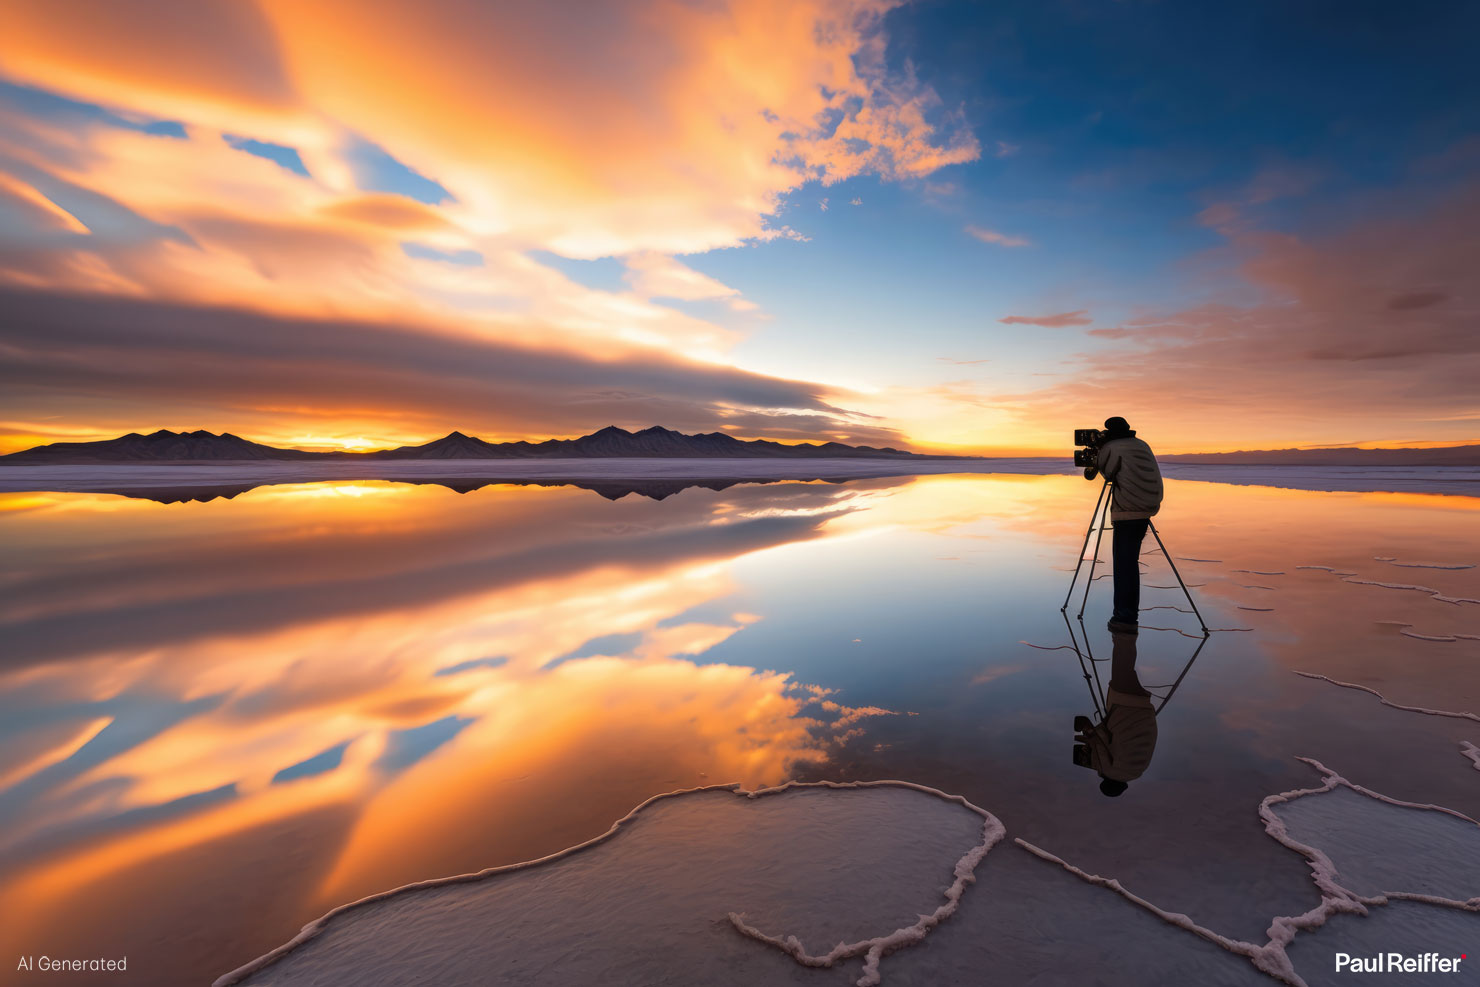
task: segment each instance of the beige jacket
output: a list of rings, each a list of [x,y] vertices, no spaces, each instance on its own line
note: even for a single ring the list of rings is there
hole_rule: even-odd
[[[1101,447],[1098,456],[1099,472],[1113,484],[1111,514],[1112,521],[1149,518],[1158,513],[1163,497],[1163,482],[1155,456],[1147,443],[1133,436],[1109,441]]]

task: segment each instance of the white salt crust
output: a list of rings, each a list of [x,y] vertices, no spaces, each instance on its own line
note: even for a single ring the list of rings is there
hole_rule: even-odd
[[[1356,585],[1365,585],[1402,591],[1411,591],[1425,593],[1437,601],[1457,605],[1469,604],[1480,605],[1480,598],[1453,597],[1433,588],[1414,584],[1406,584],[1356,578],[1357,573],[1338,570],[1331,566],[1323,565],[1298,565],[1294,569],[1326,571],[1338,577],[1344,582]],[[1413,567],[1452,569],[1461,569],[1473,567],[1467,564],[1398,563],[1393,560],[1376,556],[1375,560],[1400,565],[1409,565]]]
[[[1447,563],[1420,561],[1414,562],[1405,562],[1389,557],[1374,557],[1374,560],[1386,562],[1392,565],[1407,568],[1425,568],[1445,570],[1459,570],[1475,568],[1475,563]]]
[[[494,876],[548,864],[606,842],[649,807],[660,801],[702,792],[727,791],[750,800],[795,789],[832,789],[839,790],[890,787],[910,789],[960,805],[983,819],[981,842],[971,847],[955,862],[953,883],[944,890],[945,902],[928,915],[919,915],[915,923],[874,938],[840,944],[822,956],[808,954],[794,935],[771,936],[747,924],[742,916],[731,912],[728,919],[739,932],[783,951],[804,966],[832,966],[836,961],[864,956],[863,974],[857,982],[860,987],[873,987],[881,982],[879,962],[886,953],[923,941],[927,934],[957,910],[963,892],[975,879],[974,871],[988,851],[1005,837],[1005,827],[995,816],[959,796],[907,781],[881,780],[840,783],[827,781],[795,782],[748,792],[737,784],[709,785],[660,794],[646,800],[597,837],[544,857],[470,873],[416,882],[341,905],[308,924],[288,942],[213,981],[212,987],[231,987],[280,960],[322,933],[335,918],[404,893],[480,881]]]
[[[1469,719],[1480,723],[1480,715],[1465,711],[1452,711],[1399,704],[1389,701],[1380,692],[1367,686],[1336,680],[1324,675],[1297,670],[1292,670],[1294,674],[1311,679],[1322,680],[1337,686],[1366,692],[1378,698],[1381,703],[1395,709],[1439,716]]]
[[[860,987],[874,987],[881,982],[880,961],[885,954],[920,942],[937,926],[956,911],[967,885],[975,882],[975,869],[989,850],[1005,836],[1005,827],[996,817],[960,796],[948,794],[936,789],[909,782],[890,780],[886,781],[842,783],[825,782],[794,783],[749,793],[751,798],[792,787],[860,788],[885,785],[908,788],[957,803],[983,818],[982,842],[965,853],[954,865],[954,882],[944,891],[945,902],[929,914],[920,914],[914,924],[897,929],[886,935],[849,943],[840,943],[827,953],[819,955],[807,953],[798,938],[792,935],[772,936],[746,923],[743,916],[733,912],[727,915],[735,928],[742,933],[785,952],[800,964],[812,967],[830,967],[838,961],[858,956],[864,956],[863,974],[856,983]]]
[[[1089,883],[1106,888],[1174,925],[1247,959],[1260,971],[1296,987],[1307,987],[1306,981],[1298,974],[1285,950],[1297,933],[1318,929],[1333,915],[1345,912],[1365,916],[1370,908],[1383,906],[1394,900],[1415,901],[1472,912],[1480,912],[1480,896],[1462,900],[1402,891],[1384,891],[1375,895],[1362,895],[1342,885],[1330,857],[1318,848],[1295,840],[1273,807],[1306,796],[1329,792],[1340,785],[1358,794],[1400,808],[1440,812],[1480,828],[1480,823],[1461,813],[1441,806],[1401,801],[1356,785],[1312,758],[1297,758],[1320,772],[1324,783],[1318,788],[1299,789],[1266,797],[1260,804],[1259,815],[1269,836],[1306,858],[1322,900],[1318,906],[1298,916],[1276,916],[1267,930],[1268,939],[1263,945],[1230,938],[1198,924],[1185,914],[1167,911],[1126,889],[1118,880],[1087,873],[1051,853],[1018,838],[1013,842],[1044,860],[1055,863]],[[1480,769],[1480,750],[1467,743],[1464,752]]]

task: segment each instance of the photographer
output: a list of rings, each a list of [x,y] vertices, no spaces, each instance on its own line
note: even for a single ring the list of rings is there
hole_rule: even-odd
[[[1108,625],[1112,631],[1135,633],[1138,628],[1139,602],[1139,556],[1150,518],[1158,513],[1163,497],[1163,485],[1158,463],[1149,445],[1138,438],[1123,417],[1107,418],[1097,458],[1098,470],[1113,486],[1110,513],[1113,529],[1112,547],[1114,592],[1112,616]],[[1087,471],[1087,479],[1094,475]]]

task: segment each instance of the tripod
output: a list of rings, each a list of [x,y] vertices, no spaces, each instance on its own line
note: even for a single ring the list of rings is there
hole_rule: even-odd
[[[1098,554],[1110,507],[1112,481],[1106,479],[1102,485],[1081,549],[1070,585],[1061,612],[1066,612],[1084,561],[1084,553],[1088,546],[1091,533],[1095,533],[1095,550],[1090,560],[1091,564],[1077,618],[1082,620],[1087,602],[1088,593],[1094,579],[1094,570],[1098,562]],[[1153,522],[1148,519],[1149,528],[1183,591],[1206,637],[1210,632],[1197,607],[1186,584],[1182,579]]]

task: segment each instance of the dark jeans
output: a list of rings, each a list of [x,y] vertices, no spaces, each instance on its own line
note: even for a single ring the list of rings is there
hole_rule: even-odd
[[[1149,526],[1149,519],[1132,519],[1113,521],[1113,540],[1112,547],[1114,592],[1113,597],[1113,619],[1133,624],[1138,621],[1140,586],[1139,558],[1142,543]]]

